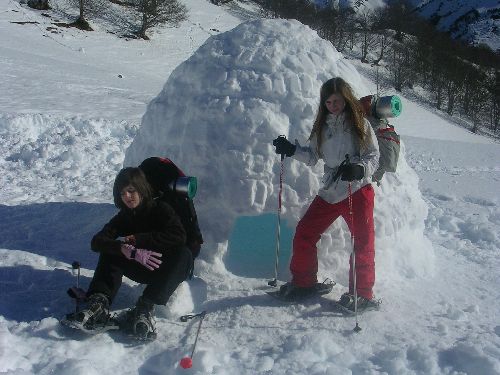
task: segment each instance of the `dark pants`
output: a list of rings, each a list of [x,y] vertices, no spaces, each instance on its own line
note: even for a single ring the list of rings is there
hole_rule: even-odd
[[[123,275],[134,281],[143,284],[147,284],[142,296],[159,305],[163,305],[167,303],[169,299],[180,283],[188,278],[193,266],[193,259],[190,251],[187,247],[183,247],[172,254],[162,258],[162,263],[160,267],[153,271],[147,270],[144,266],[133,260],[126,259],[122,254],[116,255],[100,254],[98,264],[88,290],[88,295],[96,293],[105,293],[109,298],[111,304],[121,285]]]

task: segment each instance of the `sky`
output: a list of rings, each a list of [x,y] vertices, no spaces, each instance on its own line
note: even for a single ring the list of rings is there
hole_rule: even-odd
[[[359,96],[376,92],[363,64],[342,55],[307,27],[295,21],[249,19],[249,11],[242,2],[223,9],[201,0],[186,1],[191,17],[178,28],[167,28],[154,32],[150,42],[120,39],[99,29],[91,34],[71,29],[47,31],[56,16],[47,17],[12,0],[0,3],[0,79],[4,86],[0,94],[0,185],[3,199],[0,208],[0,372],[8,374],[319,374],[500,374],[499,274],[500,216],[498,193],[500,149],[498,143],[471,133],[446,116],[412,100],[402,92],[403,114],[392,121],[402,137],[402,152],[396,173],[386,175],[376,190],[376,297],[382,300],[381,310],[359,316],[360,333],[353,333],[354,319],[334,316],[329,303],[346,291],[350,238],[344,222],[335,222],[319,242],[320,279],[329,277],[338,283],[323,301],[285,306],[267,296],[267,281],[273,277],[278,183],[280,163],[270,142],[281,133],[305,143],[314,118],[321,82],[338,74],[351,83]],[[81,287],[89,284],[98,256],[89,249],[90,238],[116,211],[112,203],[112,185],[116,172],[153,154],[172,158],[186,173],[198,177],[199,189],[195,201],[205,241],[192,281],[183,282],[168,304],[157,308],[158,340],[138,345],[116,332],[89,337],[60,326],[57,320],[75,308],[65,290],[77,282],[70,265],[75,260],[82,262]],[[321,185],[322,165],[310,168],[287,158],[284,163],[282,253],[279,282],[288,281],[287,264],[294,227]],[[116,313],[133,306],[143,288],[126,278],[112,309]],[[179,367],[180,358],[190,355],[199,321],[179,322],[180,315],[207,310],[190,371]],[[381,94],[396,94],[386,87]]]

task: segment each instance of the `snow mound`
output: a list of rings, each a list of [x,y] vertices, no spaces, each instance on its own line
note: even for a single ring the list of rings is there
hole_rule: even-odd
[[[349,82],[359,96],[369,93],[354,67],[326,41],[309,28],[296,21],[280,20],[257,20],[241,24],[232,30],[209,38],[192,56],[173,71],[160,94],[149,104],[136,137],[126,152],[124,165],[138,165],[146,157],[157,155],[170,157],[187,173],[199,177],[199,190],[195,200],[206,243],[202,257],[220,270],[224,269],[223,261],[228,239],[237,217],[258,215],[267,212],[276,212],[280,163],[270,142],[280,134],[305,142],[309,134],[318,104],[321,83],[334,76],[341,76]],[[418,189],[418,178],[405,162],[404,151],[398,173],[385,179],[376,196],[377,262],[382,264],[386,275],[393,272],[406,276],[412,276],[431,270],[433,252],[430,243],[422,236],[427,209]],[[294,227],[320,186],[322,165],[311,168],[298,162],[286,159],[282,216]],[[347,266],[346,258],[350,247],[350,239],[344,223],[338,220],[320,242],[320,271],[328,273]]]
[[[7,202],[16,203],[33,200],[37,203],[70,200],[109,202],[112,198],[110,188],[117,173],[122,167],[124,146],[129,144],[136,131],[135,126],[123,121],[83,118],[78,116],[68,117],[31,113],[29,114],[0,114],[0,150],[4,156],[0,163],[0,172],[4,177],[0,183],[0,187]],[[103,184],[88,184],[88,181],[98,181],[104,176]],[[23,180],[22,184],[11,184],[16,179]]]

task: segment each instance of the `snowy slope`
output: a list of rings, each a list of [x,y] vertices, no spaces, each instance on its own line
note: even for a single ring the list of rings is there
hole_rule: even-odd
[[[431,21],[437,26],[438,30],[450,32],[453,37],[474,44],[484,44],[490,47],[494,51],[500,50],[500,3],[495,0],[411,0],[420,14]]]
[[[409,2],[419,14],[434,24],[439,31],[450,32],[452,37],[476,45],[483,44],[489,47],[494,51],[500,50],[500,3],[496,0],[409,0]],[[364,12],[367,10],[373,10],[392,2],[398,2],[393,0],[314,0],[314,2],[320,6],[349,7],[358,12]]]
[[[252,53],[250,41],[262,30],[254,52],[265,48],[287,57],[289,49],[297,48],[297,68],[305,77],[315,75],[318,70],[338,69],[355,82],[358,91],[375,89],[372,83],[359,77],[352,65],[330,48],[316,43],[316,35],[296,24],[268,27],[252,21],[234,29],[242,20],[202,0],[187,1],[193,17],[178,29],[166,29],[150,42],[120,40],[103,32],[83,33],[72,29],[52,35],[45,32],[51,20],[12,1],[0,4],[0,77],[3,84],[0,94],[0,185],[2,193],[0,242],[0,372],[11,374],[182,374],[500,374],[499,274],[500,216],[498,193],[500,145],[467,132],[404,97],[404,114],[393,122],[404,138],[404,158],[396,175],[388,177],[377,191],[377,295],[384,300],[381,312],[360,316],[361,334],[352,334],[353,320],[333,317],[325,304],[281,306],[264,294],[268,280],[250,275],[237,277],[226,268],[228,224],[219,217],[207,217],[220,187],[233,186],[231,200],[221,205],[218,215],[235,220],[240,216],[275,211],[278,163],[268,142],[279,131],[305,139],[309,114],[299,121],[287,101],[313,103],[319,82],[311,81],[310,95],[304,86],[286,86],[282,100],[273,89],[264,99],[266,85],[252,86],[258,55],[239,60],[229,53],[227,69],[236,74],[226,92],[230,103],[236,102],[235,87],[242,87],[240,100],[246,120],[256,125],[258,110],[269,125],[251,134],[252,142],[242,143],[236,135],[249,137],[238,112],[208,113],[204,118],[220,120],[225,132],[212,123],[213,137],[190,125],[190,119],[201,121],[204,104],[222,101],[220,85],[210,85],[212,92],[195,86],[220,77],[217,67],[225,55],[209,56],[218,42],[223,48],[240,48]],[[83,262],[82,285],[87,285],[98,257],[87,248],[90,237],[116,211],[111,203],[111,184],[126,155],[131,163],[141,156],[140,145],[153,138],[163,117],[167,131],[179,130],[157,104],[175,88],[192,107],[175,117],[185,123],[186,137],[181,144],[186,147],[196,138],[206,149],[220,143],[225,146],[216,152],[227,165],[245,160],[247,169],[218,176],[220,186],[210,186],[211,163],[203,170],[195,150],[181,162],[200,177],[200,195],[195,199],[208,240],[192,281],[182,284],[175,298],[158,313],[159,340],[146,345],[131,345],[119,335],[83,336],[61,329],[56,319],[73,308],[64,291],[75,282],[69,267],[75,258]],[[287,159],[285,175],[286,218],[292,227],[318,187],[321,169],[311,171]],[[344,225],[339,222],[321,242],[322,274],[338,281],[331,298],[337,297],[345,290],[347,267],[347,238]],[[177,362],[190,352],[198,322],[180,323],[179,314],[207,310],[192,370],[180,370]],[[126,279],[114,307],[117,311],[131,306],[142,289]],[[315,44],[310,57],[325,55],[332,67],[303,66],[303,40]],[[248,264],[248,269],[268,267],[272,277],[274,243],[270,243],[263,264]],[[288,71],[270,57],[260,55],[278,79]],[[192,73],[183,86],[180,73],[189,67]],[[252,178],[267,193],[254,194]],[[40,23],[20,25],[10,22],[28,20]],[[253,111],[248,104],[262,99]],[[271,102],[276,110],[262,111]],[[270,34],[283,36],[267,41]]]

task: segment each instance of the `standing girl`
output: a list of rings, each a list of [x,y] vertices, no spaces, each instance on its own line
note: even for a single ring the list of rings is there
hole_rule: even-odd
[[[373,218],[374,192],[371,182],[371,177],[378,167],[379,151],[375,134],[364,116],[363,109],[348,83],[337,77],[327,81],[321,86],[319,107],[307,146],[302,146],[296,141],[294,145],[284,137],[279,137],[273,141],[277,154],[284,154],[313,167],[321,158],[324,162],[324,174],[322,187],[297,226],[293,242],[293,252],[290,267],[293,279],[281,287],[280,294],[285,299],[296,300],[314,293],[321,293],[321,285],[317,281],[318,263],[316,245],[322,234],[340,215],[344,218],[354,239],[354,249],[356,270],[357,309],[361,311],[379,306],[373,299],[373,287],[375,279],[374,222]],[[349,291],[342,296],[339,303],[347,309],[354,311],[354,279],[351,259],[349,278]]]

